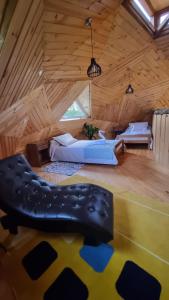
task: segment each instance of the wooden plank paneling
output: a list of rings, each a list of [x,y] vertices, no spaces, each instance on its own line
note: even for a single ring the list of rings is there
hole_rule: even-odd
[[[158,11],[163,9],[169,6],[169,1],[167,0],[150,0],[152,5],[154,9],[154,10]]]
[[[0,73],[0,111],[4,110],[11,105],[21,97],[25,96],[30,90],[29,88],[34,80],[35,83],[37,77],[39,80],[39,75],[38,73],[41,67],[43,51],[42,53],[42,26],[43,4],[42,0],[35,0],[26,2],[26,7],[23,3],[23,1],[19,1],[14,13],[8,33],[0,55],[0,66],[3,65],[1,71],[5,70],[5,73]],[[11,49],[11,38],[10,40],[11,32],[15,32],[15,23],[18,24],[15,20],[21,19],[20,14],[23,18],[22,22],[18,21],[20,25],[20,30],[17,34],[17,38]],[[9,39],[10,42],[8,42],[8,35]],[[11,54],[11,50],[12,52],[12,57]]]
[[[29,1],[24,2],[21,0],[19,0],[17,4],[17,6],[13,16],[12,19],[4,44],[0,54],[0,66],[1,64],[0,73],[0,78],[1,80],[3,75],[9,60],[17,41],[19,35],[21,30],[27,14],[29,10],[32,0],[27,0]]]
[[[18,152],[16,148],[17,148],[18,143],[18,139],[14,137],[12,137],[0,136],[0,159],[2,159],[8,156],[10,156]]]

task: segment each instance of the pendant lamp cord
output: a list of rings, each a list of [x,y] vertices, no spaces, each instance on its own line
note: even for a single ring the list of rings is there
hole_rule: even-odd
[[[93,57],[93,36],[92,23],[90,27],[91,27],[91,41],[92,55],[92,59]]]

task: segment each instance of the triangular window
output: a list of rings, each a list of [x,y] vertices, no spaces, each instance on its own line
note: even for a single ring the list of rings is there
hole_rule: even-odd
[[[72,120],[81,119],[85,119],[91,117],[91,113],[90,96],[90,86],[88,85],[68,109],[66,111],[63,116],[62,115],[61,121]]]

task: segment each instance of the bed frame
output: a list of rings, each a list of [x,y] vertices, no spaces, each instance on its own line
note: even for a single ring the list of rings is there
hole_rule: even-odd
[[[144,135],[139,134],[141,135],[134,135],[136,136],[128,135],[122,135],[124,136],[119,135],[115,138],[120,139],[124,138],[123,139],[124,144],[147,144],[149,149],[151,142],[151,135],[143,134]]]
[[[126,147],[125,146],[124,140],[120,138],[115,146],[114,152],[117,157],[120,153],[124,153]],[[53,139],[51,137],[48,142],[50,145],[50,141]]]
[[[116,144],[115,149],[115,154],[118,155],[120,153],[124,153],[125,147],[125,145],[124,140],[120,139],[122,140],[118,140],[120,141]]]

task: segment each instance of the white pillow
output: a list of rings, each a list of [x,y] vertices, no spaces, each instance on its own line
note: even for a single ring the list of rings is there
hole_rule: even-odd
[[[68,133],[58,136],[52,138],[63,146],[67,146],[72,144],[78,141],[77,139],[73,138],[73,136],[71,134]]]
[[[132,128],[132,131],[143,130],[148,128],[148,122],[137,122],[133,123],[129,123],[130,128]]]
[[[50,144],[54,144],[55,146],[59,146],[60,147],[61,146],[60,143],[55,140],[55,137],[51,139],[53,140],[50,141]]]

